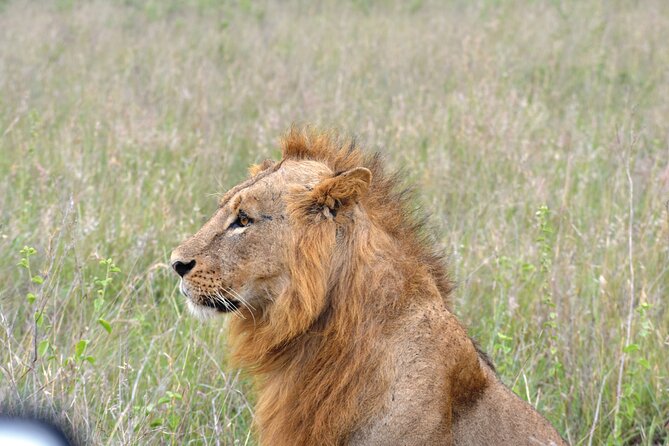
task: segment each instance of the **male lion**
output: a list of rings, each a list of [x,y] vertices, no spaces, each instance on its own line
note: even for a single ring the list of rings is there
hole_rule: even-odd
[[[256,423],[261,445],[492,445],[565,444],[550,423],[502,384],[486,357],[482,355],[449,309],[450,283],[440,255],[435,252],[409,208],[409,195],[397,189],[397,177],[385,174],[379,155],[367,156],[350,143],[312,130],[292,130],[282,140],[283,157],[279,163],[268,161],[251,168],[251,177],[226,193],[213,217],[193,236],[172,252],[171,260],[190,308],[197,314],[236,313],[229,330],[234,360],[257,377]]]

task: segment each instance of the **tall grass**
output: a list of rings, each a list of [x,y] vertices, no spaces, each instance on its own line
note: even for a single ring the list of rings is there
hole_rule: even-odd
[[[244,177],[247,163],[277,154],[277,138],[292,122],[310,122],[356,135],[369,150],[380,150],[415,183],[436,235],[450,256],[457,314],[495,360],[504,381],[543,412],[572,444],[669,444],[665,423],[669,418],[669,220],[666,205],[669,195],[669,4],[663,1],[436,1],[268,2],[158,1],[90,2],[62,0],[48,3],[0,1],[0,396],[4,413],[36,413],[65,425],[85,444],[252,444],[253,392],[247,377],[226,365],[225,319],[202,323],[188,316],[166,263],[171,249],[198,227],[217,205],[214,196]]]

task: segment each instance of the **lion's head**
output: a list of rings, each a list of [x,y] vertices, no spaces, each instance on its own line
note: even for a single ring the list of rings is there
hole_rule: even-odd
[[[219,207],[211,218],[198,232],[175,249],[171,256],[172,266],[181,279],[180,287],[193,313],[203,316],[236,311],[243,317],[247,314],[255,318],[266,313],[288,287],[293,277],[290,270],[296,265],[292,256],[299,255],[309,258],[315,253],[295,251],[298,246],[308,250],[295,236],[296,229],[307,216],[314,221],[332,222],[328,236],[334,241],[336,234],[335,226],[341,227],[352,220],[355,205],[371,182],[371,172],[363,167],[353,167],[344,171],[334,171],[324,160],[304,159],[289,149],[295,146],[286,145],[284,149],[284,160],[276,163],[268,160],[250,168],[250,178],[228,191],[220,201]]]

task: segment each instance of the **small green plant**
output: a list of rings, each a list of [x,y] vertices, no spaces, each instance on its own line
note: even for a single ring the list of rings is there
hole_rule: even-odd
[[[499,373],[503,376],[512,374],[514,370],[513,347],[513,337],[505,334],[501,332],[497,332],[495,337],[493,349],[494,356],[498,358],[495,365]]]
[[[34,348],[32,362],[35,363],[39,357],[45,352],[48,347],[48,341],[44,341],[37,342],[38,336],[38,329],[44,325],[44,313],[43,308],[38,307],[37,298],[39,294],[39,290],[44,283],[44,277],[34,273],[31,264],[31,257],[38,253],[35,248],[28,246],[24,246],[20,251],[21,258],[18,263],[18,266],[25,269],[30,279],[29,291],[25,295],[26,300],[31,307],[31,313],[34,319],[33,330],[33,344]]]
[[[183,399],[183,397],[180,393],[167,390],[164,395],[159,398],[156,404],[149,404],[146,408],[146,413],[157,412],[155,417],[153,417],[150,423],[150,426],[156,428],[161,427],[165,428],[164,433],[168,435],[177,430],[183,418],[179,414],[179,405]]]
[[[535,218],[539,233],[536,240],[537,240],[539,252],[539,264],[538,268],[540,280],[541,300],[548,312],[546,319],[542,322],[542,334],[547,341],[547,345],[549,353],[547,373],[549,377],[559,379],[564,370],[558,354],[558,326],[557,321],[558,317],[551,287],[551,276],[553,252],[553,248],[555,241],[555,232],[550,220],[550,211],[547,205],[541,205],[535,213]]]
[[[31,282],[37,285],[41,285],[44,281],[43,277],[37,274],[33,275],[33,273],[30,262],[30,258],[37,253],[36,249],[28,246],[24,246],[20,251],[21,257],[20,261],[18,262],[18,266],[25,268],[27,271]],[[27,301],[30,303],[34,303],[36,299],[36,295],[30,291],[26,296]]]
[[[105,266],[105,273],[103,278],[101,279],[97,277],[94,278],[94,283],[96,287],[96,297],[94,301],[94,310],[97,321],[110,335],[112,331],[112,327],[111,323],[100,316],[105,302],[106,293],[113,280],[113,276],[122,271],[113,262],[111,258],[108,258],[100,261],[100,265]]]
[[[652,306],[646,302],[641,302],[634,311],[638,326],[636,334],[630,343],[623,347],[623,351],[627,356],[628,361],[625,371],[620,402],[620,409],[614,421],[614,428],[609,443],[614,444],[622,444],[629,439],[624,437],[624,432],[634,431],[634,421],[638,416],[639,408],[647,406],[650,402],[646,400],[653,397],[648,394],[647,375],[651,370],[651,365],[646,356],[648,337],[654,328],[648,314]]]
[[[94,317],[97,323],[110,335],[112,331],[112,324],[101,316],[106,302],[106,295],[115,275],[122,271],[116,266],[111,258],[107,258],[100,261],[98,264],[104,267],[104,276],[100,278],[96,276],[92,279],[96,297],[93,302],[94,308]],[[90,341],[87,339],[81,339],[75,345],[74,350],[74,354],[65,360],[66,363],[73,363],[81,364],[84,360],[94,365],[96,358],[92,355],[86,354]]]

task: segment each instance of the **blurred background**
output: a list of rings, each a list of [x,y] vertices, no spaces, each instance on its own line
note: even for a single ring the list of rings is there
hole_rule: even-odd
[[[366,150],[383,152],[391,166],[404,169],[408,184],[414,184],[435,236],[446,252],[457,288],[453,297],[457,314],[492,357],[504,382],[548,417],[571,444],[669,444],[669,216],[669,3],[662,0],[622,1],[300,1],[265,2],[196,0],[136,1],[1,1],[0,14],[0,400],[3,413],[35,415],[56,422],[83,444],[252,444],[253,394],[250,379],[226,364],[226,326],[223,318],[203,323],[189,316],[167,263],[170,251],[204,222],[216,207],[217,195],[245,177],[247,164],[279,155],[278,138],[293,124],[310,123],[355,137]]]

